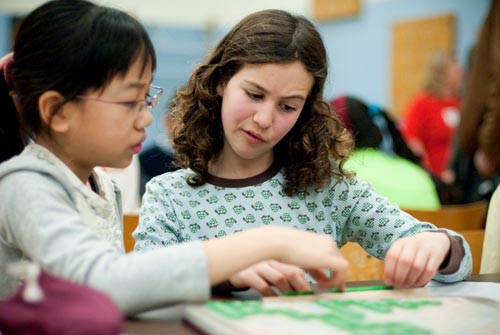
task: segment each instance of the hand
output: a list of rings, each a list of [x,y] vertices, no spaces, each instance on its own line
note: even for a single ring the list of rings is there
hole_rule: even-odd
[[[305,272],[300,267],[283,263],[273,260],[268,260],[256,264],[234,275],[229,279],[232,285],[237,288],[249,287],[254,289],[264,296],[275,296],[276,294],[271,287],[273,286],[283,293],[289,291],[305,291],[312,290],[305,277]]]
[[[386,254],[385,261],[384,280],[387,285],[392,285],[398,288],[419,287],[425,285],[436,273],[449,251],[451,242],[445,233],[435,232],[423,232],[412,236],[401,238],[395,241]]]
[[[480,176],[485,177],[489,177],[493,175],[497,170],[497,166],[486,157],[485,153],[481,150],[477,150],[474,155],[474,164]]]
[[[340,252],[334,240],[328,235],[302,231],[294,228],[274,226],[266,226],[244,231],[214,240],[203,242],[206,253],[210,284],[215,285],[256,264],[268,260],[275,260],[282,263],[293,264],[309,272],[318,282],[318,287],[336,287],[343,290],[345,286],[345,281],[349,274],[349,265]],[[253,279],[245,279],[247,284]]]
[[[441,181],[448,185],[452,185],[455,181],[455,175],[454,171],[450,169],[447,169],[443,171],[440,176]]]
[[[273,227],[274,229],[281,230],[275,233],[285,238],[281,240],[282,246],[277,249],[282,251],[277,260],[287,263],[294,264],[303,268],[318,282],[318,287],[323,288],[327,288],[336,287],[342,290],[345,288],[345,281],[349,275],[349,265],[347,261],[340,252],[335,241],[328,235],[315,233],[280,227]],[[329,276],[324,272],[327,269],[331,270]]]

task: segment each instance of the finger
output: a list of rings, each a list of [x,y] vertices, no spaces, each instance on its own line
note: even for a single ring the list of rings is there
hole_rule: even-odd
[[[270,284],[260,277],[258,275],[252,282],[251,287],[255,288],[254,289],[265,297],[272,297],[277,295],[275,291],[272,288]]]
[[[429,253],[420,251],[415,256],[405,279],[400,283],[400,287],[413,287],[419,278],[426,273],[427,269],[427,265],[429,257]]]
[[[293,290],[285,274],[274,268],[271,266],[267,265],[258,269],[258,273],[262,279],[266,281],[269,284],[276,287],[282,292],[291,291]]]
[[[337,288],[342,291],[345,289],[345,279],[344,277],[333,272],[331,272],[333,273],[324,280],[320,282],[318,282],[318,288],[330,288],[334,287]]]
[[[261,277],[256,273],[252,273],[247,276],[248,285],[253,288],[263,296],[275,296],[277,295],[272,289],[268,282]]]
[[[309,275],[319,284],[319,283],[328,281],[329,280],[329,276],[326,274],[324,270],[313,269],[308,271]]]
[[[423,286],[429,282],[434,276],[438,270],[440,264],[439,260],[433,257],[431,257],[427,262],[425,271],[423,271],[420,277],[415,281],[414,286]]]
[[[307,271],[318,281],[318,288],[330,288],[335,287],[343,291],[345,287],[345,282],[350,275],[350,271],[348,262],[346,261],[339,270],[334,270],[330,269],[328,270],[318,269],[314,269]]]
[[[346,281],[345,280],[349,277],[350,273],[350,270],[349,263],[339,252],[327,268],[331,270],[331,274],[330,278],[332,275],[340,280]]]
[[[344,258],[342,256],[341,263],[340,261],[336,268],[330,268],[331,270],[330,277],[333,281],[332,280],[333,285],[343,291],[345,288],[345,282],[348,278],[350,275],[350,267],[348,261]]]
[[[306,279],[304,270],[297,266],[283,263],[275,261],[272,261],[268,264],[282,274],[283,278],[278,278],[285,282],[280,282],[276,285],[283,293],[288,289],[281,286],[288,286],[291,288],[287,290],[302,291],[308,291],[312,289]]]
[[[415,252],[413,248],[409,247],[404,247],[399,256],[395,265],[395,269],[394,276],[393,280],[396,287],[402,287],[405,282],[408,275],[413,265],[413,261],[415,256]]]
[[[396,268],[399,256],[402,251],[402,244],[396,241],[389,249],[385,257],[384,262],[384,280],[385,284],[390,285],[394,285],[395,282]]]

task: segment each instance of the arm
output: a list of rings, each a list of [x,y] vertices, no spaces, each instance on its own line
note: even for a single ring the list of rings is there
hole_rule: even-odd
[[[390,247],[386,257],[386,264],[384,274],[384,279],[387,284],[399,287],[416,287],[423,286],[436,275],[441,276],[448,274],[453,274],[458,270],[460,262],[464,257],[465,251],[461,240],[457,237],[452,237],[445,231],[429,231],[415,234],[415,235],[399,239]]]
[[[219,283],[239,271],[251,265],[266,259],[274,259],[280,262],[294,264],[309,270],[335,269],[336,274],[329,278],[325,278],[325,286],[344,287],[343,283],[348,274],[348,264],[342,256],[334,241],[326,235],[300,231],[296,229],[273,226],[266,226],[237,233],[224,238],[205,242],[209,269],[217,269],[217,271],[210,271],[210,280],[212,284]],[[236,254],[234,250],[240,250]]]
[[[184,234],[190,230],[203,229],[203,220],[197,220],[185,213],[172,201],[186,201],[178,199],[174,200],[175,195],[171,194],[171,188],[177,178],[165,175],[151,180],[147,185],[141,210],[140,223],[133,235],[136,240],[135,251],[151,250],[174,244],[185,242]],[[310,290],[310,286],[306,279],[303,269],[294,265],[282,263],[275,260],[267,260],[242,271],[231,277],[229,281],[220,286],[213,288],[217,294],[228,292],[232,289],[247,288],[251,287],[264,295],[275,295],[270,286],[274,286],[283,291],[295,290],[299,291]],[[313,271],[309,273],[320,283],[329,281],[323,273]],[[195,201],[198,199],[190,198]]]
[[[345,239],[360,243],[366,251],[378,258],[385,260],[385,279],[389,282],[401,286],[418,286],[416,276],[413,272],[422,273],[422,271],[428,271],[424,277],[446,282],[453,282],[463,280],[469,276],[471,271],[471,254],[467,242],[458,233],[448,230],[441,232],[431,223],[421,222],[404,212],[396,205],[388,202],[386,198],[379,195],[367,184],[358,180],[353,186],[359,195],[346,223],[347,227],[343,230],[347,236],[343,237],[342,243],[345,243]],[[443,267],[445,259],[449,252],[452,260],[457,266],[450,271],[448,267]],[[424,270],[428,262],[431,270]],[[455,257],[459,258],[457,262]]]
[[[179,224],[183,224],[182,219],[177,216],[171,205],[171,200],[168,194],[168,187],[164,186],[165,180],[157,177],[150,180],[146,185],[146,189],[141,206],[140,212],[139,223],[133,234],[135,241],[134,251],[141,251],[153,250],[161,247],[173,245],[184,242],[179,228]]]
[[[245,290],[249,288],[256,289],[262,296],[273,296],[277,294],[273,289],[273,287],[277,288],[280,292],[295,291],[310,291],[311,287],[306,278],[304,270],[297,266],[279,262],[275,260],[268,260],[256,264],[239,272],[231,277],[225,284],[215,288],[215,292],[225,294],[234,290]],[[314,278],[320,283],[326,279],[324,273],[320,271],[319,275],[323,274],[322,278]]]
[[[272,258],[306,268],[317,269],[330,268],[335,269],[336,275],[329,279],[332,285],[342,287],[348,271],[348,265],[329,236],[303,232],[294,229],[275,227],[266,227],[247,231],[204,243],[199,241],[186,243],[142,253],[122,254],[107,241],[97,237],[84,223],[67,191],[52,178],[35,173],[17,173],[2,180],[0,185],[1,211],[0,232],[8,245],[22,251],[24,255],[40,264],[46,271],[77,282],[85,283],[110,295],[124,313],[128,315],[182,301],[196,301],[208,299],[210,285],[219,283],[235,273],[255,263]],[[11,195],[14,188],[19,197]],[[32,207],[26,211],[27,202]]]

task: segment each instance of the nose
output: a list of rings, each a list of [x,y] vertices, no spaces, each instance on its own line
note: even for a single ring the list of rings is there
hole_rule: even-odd
[[[149,108],[144,107],[144,109],[139,113],[139,117],[136,120],[135,125],[137,129],[143,129],[150,125],[152,122],[152,114]]]
[[[274,118],[275,108],[274,110],[274,105],[270,103],[266,104],[261,106],[258,111],[256,111],[253,117],[253,121],[260,127],[264,129],[268,128],[272,125]]]

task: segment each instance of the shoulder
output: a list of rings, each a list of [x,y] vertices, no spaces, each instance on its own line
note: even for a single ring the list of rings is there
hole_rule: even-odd
[[[146,187],[146,191],[150,192],[153,190],[167,190],[169,193],[178,190],[188,188],[193,188],[187,183],[187,179],[194,174],[190,169],[180,169],[172,172],[167,172],[152,178],[147,182]]]
[[[415,95],[410,101],[408,107],[407,113],[411,113],[422,112],[422,108],[429,104],[433,99],[430,95],[424,92],[420,92]]]
[[[8,185],[11,191],[18,191],[18,186],[22,189],[33,189],[45,184],[59,184],[64,187],[68,185],[68,182],[57,166],[44,159],[41,159],[35,155],[28,154],[24,153],[0,164],[0,185]]]
[[[53,204],[68,206],[74,208],[76,207],[74,194],[69,183],[65,182],[63,178],[54,173],[44,173],[49,171],[47,171],[24,168],[10,170],[10,173],[0,175],[0,214],[10,216],[25,215],[29,216],[38,215],[42,212],[46,212],[48,207],[55,205]],[[25,210],[30,207],[30,211]],[[50,209],[53,211],[54,207]]]

